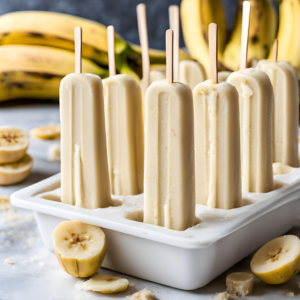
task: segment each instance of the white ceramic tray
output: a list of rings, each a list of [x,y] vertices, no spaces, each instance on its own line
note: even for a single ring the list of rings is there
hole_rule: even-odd
[[[12,204],[21,208],[33,210],[45,245],[48,249],[53,250],[51,237],[53,229],[63,220],[75,220],[99,226],[104,230],[107,240],[107,251],[103,267],[176,288],[187,290],[191,290],[202,287],[266,242],[286,232],[291,229],[300,211],[300,168],[294,169],[287,167],[293,172],[286,174],[273,176],[277,182],[277,189],[269,193],[263,194],[243,194],[244,207],[230,210],[213,209],[200,205],[196,205],[196,216],[201,219],[201,223],[185,231],[176,231],[148,224],[142,223],[143,195],[120,197],[113,196],[116,206],[103,209],[90,210],[68,205],[60,202],[60,173],[54,176],[14,193],[11,198]]]

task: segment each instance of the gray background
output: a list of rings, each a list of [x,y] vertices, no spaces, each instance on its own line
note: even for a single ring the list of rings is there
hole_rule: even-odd
[[[30,10],[42,10],[60,12],[83,17],[97,21],[106,25],[114,25],[117,32],[125,39],[133,43],[139,44],[136,16],[136,5],[142,2],[147,5],[148,28],[149,38],[149,44],[151,48],[164,49],[165,43],[164,38],[165,30],[169,28],[168,21],[168,6],[172,4],[180,5],[181,0],[95,0],[0,0],[0,15],[11,11]],[[225,10],[229,27],[232,27],[236,5],[238,0],[223,0]],[[184,47],[183,37],[181,32],[181,47]]]

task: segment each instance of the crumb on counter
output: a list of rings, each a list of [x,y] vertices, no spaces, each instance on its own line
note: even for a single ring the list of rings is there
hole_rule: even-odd
[[[213,299],[216,300],[228,300],[230,299],[230,295],[226,292],[221,293],[217,294],[215,298]]]
[[[132,295],[129,299],[134,300],[157,300],[157,299],[153,293],[153,292],[146,289],[144,289]]]

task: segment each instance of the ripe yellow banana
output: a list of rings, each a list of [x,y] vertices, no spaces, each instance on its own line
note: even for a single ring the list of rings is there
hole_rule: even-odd
[[[185,43],[192,57],[200,62],[204,67],[207,75],[209,76],[210,72],[210,66],[208,44],[208,27],[211,22],[218,24],[218,53],[219,59],[221,62],[227,36],[227,27],[224,9],[221,0],[183,0],[181,4],[181,20]]]
[[[0,46],[0,101],[18,98],[56,99],[59,97],[59,87],[61,79],[66,75],[74,72],[74,52],[58,49],[52,47],[32,46],[8,45],[4,46]],[[108,71],[100,67],[88,60],[83,59],[82,64],[83,72],[96,74],[102,77],[108,77]]]
[[[64,14],[51,12],[33,11],[24,11],[5,14],[0,17],[0,45],[15,44],[36,45],[49,46],[69,50],[74,50],[74,27],[81,26],[83,31],[82,42],[82,53],[83,57],[88,58],[104,66],[108,66],[108,55],[106,26],[93,21],[78,17]],[[120,36],[116,34],[116,54],[121,53],[127,46],[126,42],[122,40]]]
[[[277,30],[278,19],[274,8],[269,0],[250,0],[251,4],[250,27],[249,31],[248,54],[248,63],[250,67],[252,59],[260,60],[266,58],[274,41]],[[239,70],[240,57],[240,53],[242,18],[242,8],[243,0],[239,0],[233,30],[229,41],[225,48],[222,62],[224,66],[233,71]]]
[[[278,59],[283,60],[290,62],[292,66],[296,68],[299,78],[300,76],[300,39],[299,35],[300,21],[300,0],[283,0],[279,7],[279,14],[280,18],[278,34],[277,36],[278,42]],[[269,58],[273,57],[271,52]]]

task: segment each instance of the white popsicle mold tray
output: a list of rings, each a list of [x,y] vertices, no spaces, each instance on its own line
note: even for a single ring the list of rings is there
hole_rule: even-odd
[[[26,209],[33,210],[44,244],[48,249],[53,251],[52,240],[52,232],[57,225],[64,220],[75,220],[99,226],[104,230],[107,240],[107,251],[103,267],[130,275],[176,288],[187,290],[192,290],[202,287],[265,243],[291,229],[300,211],[300,168],[286,168],[291,173],[273,176],[278,186],[274,191],[264,194],[248,193],[243,195],[244,206],[233,210],[214,209],[200,205],[196,205],[196,215],[202,222],[184,231],[178,231],[143,223],[143,195],[117,197],[113,196],[115,206],[103,209],[90,210],[65,204],[60,202],[60,173],[54,176],[16,192],[11,196],[12,205]]]

